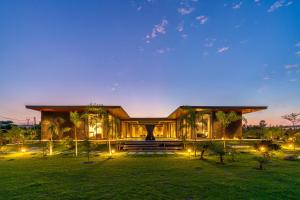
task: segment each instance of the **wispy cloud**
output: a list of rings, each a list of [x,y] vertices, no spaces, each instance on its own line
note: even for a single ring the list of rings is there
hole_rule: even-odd
[[[236,4],[233,4],[232,9],[240,9],[240,8],[242,4],[242,2],[240,2]]]
[[[209,47],[209,48],[213,47],[216,40],[215,38],[206,38],[205,41],[204,47],[205,45],[205,47]]]
[[[167,53],[172,51],[175,49],[171,48],[167,47],[168,48],[160,48],[156,50],[156,53],[161,54]]]
[[[282,7],[291,5],[293,2],[291,1],[282,0],[278,0],[276,1],[272,4],[268,10],[268,12],[272,12]]]
[[[271,77],[267,75],[263,77],[263,80],[271,80]]]
[[[293,82],[297,82],[297,79],[291,79],[288,81]]]
[[[223,48],[219,48],[217,52],[219,53],[223,53],[229,50],[229,47],[221,47]]]
[[[147,34],[146,37],[146,42],[149,43],[150,41],[150,39],[152,39],[156,37],[160,34],[166,34],[166,26],[168,25],[168,21],[164,19],[161,22],[161,23],[154,25],[153,29],[152,30],[151,34]]]
[[[206,16],[202,16],[204,15],[200,16],[197,16],[196,18],[200,23],[201,24],[203,25],[204,24],[208,21],[208,17]]]
[[[182,20],[178,25],[176,29],[178,32],[182,32],[184,29],[184,23]]]
[[[290,69],[293,69],[299,67],[299,65],[297,64],[288,64],[283,67],[288,70]]]
[[[295,53],[297,54],[296,55],[300,56],[300,51],[299,51]]]
[[[299,42],[295,44],[295,46],[300,47],[300,42]]]
[[[193,12],[195,9],[191,7],[187,8],[185,7],[181,7],[183,8],[178,8],[178,10],[177,10],[179,14],[183,15],[187,15]]]

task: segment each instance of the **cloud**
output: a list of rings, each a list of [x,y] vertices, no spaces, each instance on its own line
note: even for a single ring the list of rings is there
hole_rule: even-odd
[[[156,53],[161,54],[167,53],[172,51],[175,49],[171,48],[167,47],[168,48],[160,48],[156,50]]]
[[[300,42],[299,42],[295,44],[295,46],[300,47]]]
[[[206,37],[204,46],[209,48],[213,47],[216,40],[215,38],[207,38]]]
[[[300,65],[296,64],[288,64],[283,67],[286,69],[293,69],[298,67]]]
[[[268,10],[268,12],[272,12],[284,6],[288,6],[292,4],[293,3],[292,1],[288,1],[288,2],[285,0],[278,0],[276,1],[272,4]]]
[[[271,77],[267,75],[264,77],[263,76],[263,80],[271,80]]]
[[[187,15],[193,12],[194,10],[194,8],[190,7],[191,8],[187,8],[181,7],[183,8],[178,8],[177,12],[178,10],[178,14],[179,13],[182,15]]]
[[[197,16],[196,18],[200,23],[201,25],[205,24],[208,20],[208,18],[209,17],[205,16],[201,15],[203,16]]]
[[[221,47],[223,48],[219,48],[217,52],[219,53],[223,53],[229,50],[229,47]]]
[[[184,29],[184,22],[183,21],[179,23],[176,29],[178,32],[182,32]]]
[[[233,9],[240,9],[240,8],[242,4],[242,2],[240,2],[238,3],[233,5],[232,8]]]
[[[293,82],[297,82],[297,79],[291,79],[288,81]]]
[[[152,30],[151,34],[147,34],[146,37],[146,43],[149,43],[150,41],[150,39],[152,39],[156,37],[160,34],[166,34],[166,27],[168,23],[168,21],[164,19],[161,22],[161,23],[154,25],[153,29]]]
[[[295,53],[297,54],[296,55],[300,56],[300,51],[299,51]]]

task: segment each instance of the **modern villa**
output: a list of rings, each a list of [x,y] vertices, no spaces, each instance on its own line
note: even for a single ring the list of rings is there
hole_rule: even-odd
[[[103,119],[99,118],[95,123],[90,120],[96,114],[88,113],[88,120],[83,120],[82,125],[77,131],[78,139],[85,139],[87,132],[90,139],[103,140],[110,138],[111,139],[126,139],[130,140],[139,139],[145,139],[145,138],[149,132],[157,139],[182,139],[183,135],[187,139],[199,139],[203,138],[218,139],[223,137],[220,130],[220,125],[216,118],[216,112],[220,111],[227,112],[234,112],[241,116],[245,114],[262,110],[267,109],[267,106],[180,106],[167,117],[159,118],[131,118],[121,106],[111,106],[101,105],[101,108],[107,111],[110,123],[110,127],[108,131],[104,131]],[[70,112],[84,113],[89,106],[82,105],[74,106],[33,105],[27,105],[26,108],[42,112],[41,113],[41,129],[42,139],[45,140],[49,139],[49,132],[48,130],[50,122],[56,118],[60,118],[64,119],[64,127],[73,127],[70,120]],[[180,120],[186,115],[191,108],[198,113],[202,113],[198,117],[202,119],[197,120],[197,127],[194,136],[189,126],[183,126],[186,120]],[[226,129],[226,138],[242,138],[242,119],[234,122]],[[74,132],[72,128],[70,131],[65,134],[67,136],[74,137]]]

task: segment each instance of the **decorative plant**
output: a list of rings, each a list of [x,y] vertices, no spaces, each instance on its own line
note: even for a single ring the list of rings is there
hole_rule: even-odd
[[[224,164],[224,160],[225,150],[223,145],[219,143],[211,143],[213,144],[209,145],[209,149],[217,155],[219,156],[220,163],[223,164]]]
[[[200,159],[203,160],[204,160],[204,154],[206,150],[207,152],[207,150],[211,144],[211,142],[204,142],[200,144],[200,153],[201,151],[200,155]]]
[[[91,148],[91,144],[89,138],[90,137],[86,137],[84,141],[83,140],[83,145],[87,154],[85,155],[87,155],[88,163],[90,162],[90,156]]]
[[[264,165],[268,163],[269,161],[269,157],[263,156],[258,156],[253,158],[258,162],[259,166],[258,167],[259,170],[263,170],[264,169]]]

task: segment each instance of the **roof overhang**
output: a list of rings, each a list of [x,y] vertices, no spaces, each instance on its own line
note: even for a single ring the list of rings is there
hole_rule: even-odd
[[[79,112],[83,112],[90,106],[88,105],[78,105],[74,106],[68,105],[54,105],[56,106],[50,105],[26,105],[26,108],[38,111],[51,112],[72,112],[76,111]],[[99,107],[101,107],[106,110],[111,114],[121,119],[128,119],[130,118],[126,111],[120,106],[115,106],[99,105]]]
[[[233,111],[234,112],[238,112],[244,114],[245,114],[258,111],[267,109],[267,106],[180,106],[173,112],[167,117],[170,119],[176,119],[184,115],[188,112],[189,109],[194,109],[197,111],[207,113],[219,111],[229,112]]]

